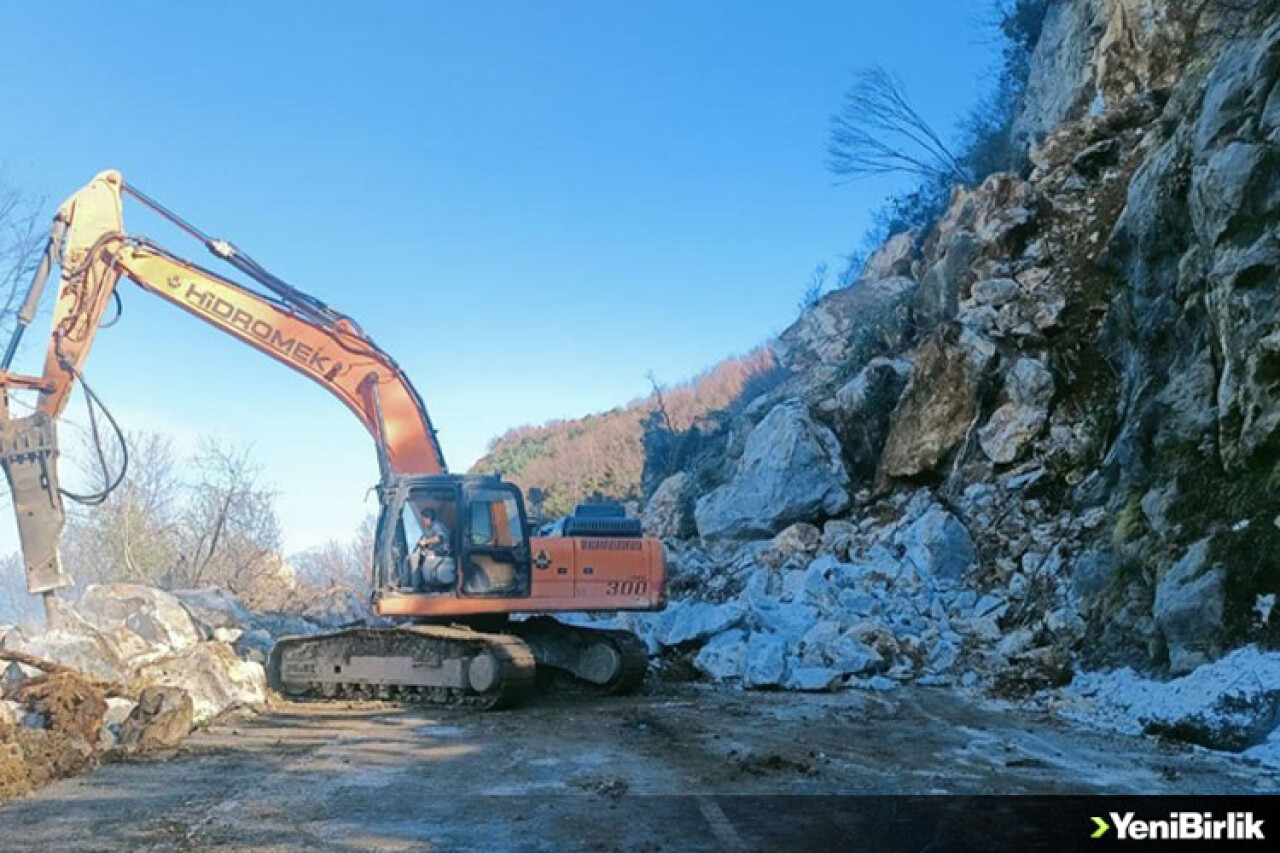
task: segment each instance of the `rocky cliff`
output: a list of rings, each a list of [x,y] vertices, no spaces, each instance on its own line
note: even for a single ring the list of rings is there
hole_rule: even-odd
[[[1270,3],[1188,3],[1153,0],[1060,0],[1049,4],[1014,133],[1025,146],[1026,168],[955,189],[947,212],[930,230],[896,235],[868,261],[861,281],[824,297],[781,335],[773,347],[787,379],[745,406],[727,427],[714,462],[676,473],[656,491],[645,513],[652,533],[669,538],[675,604],[660,618],[634,620],[655,648],[685,655],[704,676],[746,685],[820,689],[848,684],[957,683],[1019,695],[1066,684],[1080,671],[1130,666],[1136,679],[1181,677],[1245,644],[1274,649],[1280,637],[1272,609],[1280,582],[1280,94],[1280,16]],[[1264,705],[1280,704],[1280,685],[1270,685]]]

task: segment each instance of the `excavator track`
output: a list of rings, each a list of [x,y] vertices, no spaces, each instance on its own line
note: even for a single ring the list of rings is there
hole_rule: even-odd
[[[536,664],[532,649],[517,636],[480,632],[458,627],[419,625],[387,628],[353,628],[320,635],[283,638],[273,648],[267,667],[269,683],[276,691],[291,698],[382,700],[484,710],[507,708],[519,704],[535,687]]]
[[[532,651],[540,668],[550,668],[569,677],[574,691],[606,695],[624,695],[636,691],[643,683],[648,667],[648,652],[643,642],[633,633],[623,630],[598,629],[560,623],[551,617],[539,617],[511,623],[507,629],[526,643]]]

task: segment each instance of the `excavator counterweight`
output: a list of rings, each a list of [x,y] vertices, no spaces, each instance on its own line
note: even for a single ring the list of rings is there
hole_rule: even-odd
[[[59,208],[41,261],[0,367],[0,458],[12,491],[31,593],[47,595],[72,583],[57,554],[65,513],[58,481],[57,421],[77,380],[96,401],[80,374],[122,277],[315,382],[333,394],[362,422],[374,440],[379,472],[380,509],[370,581],[373,611],[400,624],[390,628],[355,627],[330,634],[282,639],[271,654],[269,671],[272,687],[291,696],[410,699],[480,708],[515,705],[533,687],[535,664],[553,667],[591,688],[613,693],[631,691],[642,681],[648,656],[633,634],[573,627],[535,614],[660,609],[664,604],[665,560],[660,542],[642,537],[637,524],[608,511],[586,514],[558,536],[531,537],[522,494],[515,485],[497,477],[450,474],[425,404],[404,372],[352,319],[275,276],[230,243],[207,235],[125,181],[117,171],[103,171]],[[186,232],[252,283],[242,283],[193,263],[125,230],[123,196],[130,195]],[[47,279],[56,265],[61,273],[42,376],[24,377],[9,370],[26,327],[32,322]],[[10,393],[36,394],[32,415],[10,418]]]

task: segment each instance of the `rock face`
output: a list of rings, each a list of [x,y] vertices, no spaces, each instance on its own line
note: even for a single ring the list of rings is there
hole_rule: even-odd
[[[891,424],[880,460],[878,479],[914,476],[933,469],[968,433],[975,417],[979,367],[965,350],[934,337],[916,351],[912,377],[893,412]]]
[[[193,703],[195,724],[202,724],[233,708],[261,708],[266,700],[266,673],[260,663],[241,661],[229,645],[214,641],[188,647],[144,664],[137,669],[136,678],[148,684],[181,688],[189,694]]]
[[[1105,26],[1101,1],[1052,0],[1047,5],[1040,35],[1031,58],[1029,75],[1020,110],[1014,121],[1012,133],[1016,144],[1024,148],[1031,142],[1043,137],[1056,126],[1080,110],[1094,98],[1094,71],[1092,59],[1096,46]]]
[[[894,236],[867,262],[864,281],[823,298],[782,334],[775,351],[788,374],[776,388],[727,413],[716,439],[728,464],[688,468],[686,494],[713,480],[722,486],[693,498],[699,540],[671,538],[673,617],[625,616],[659,654],[673,656],[715,682],[755,689],[813,690],[959,683],[1015,699],[1047,690],[1054,701],[1071,697],[1070,680],[1106,680],[1088,668],[1134,667],[1133,679],[1208,691],[1197,708],[1147,708],[1138,728],[1220,747],[1280,750],[1273,699],[1200,676],[1241,644],[1280,645],[1274,599],[1280,584],[1280,474],[1280,14],[1272,4],[1167,3],[1160,0],[1048,0],[1015,130],[1028,162],[952,191],[944,214],[921,232]],[[1017,3],[1012,27],[1035,39],[1037,3]],[[674,533],[675,520],[651,527]],[[657,506],[673,520],[667,496]]]
[[[841,455],[839,443],[830,429],[813,421],[800,403],[793,401],[776,406],[750,433],[736,471],[730,482],[698,500],[695,509],[697,531],[704,538],[742,538],[771,535],[793,521],[837,514],[849,505],[849,480]]]
[[[913,263],[917,255],[917,245],[921,236],[918,229],[911,229],[892,236],[878,249],[869,256],[862,270],[861,278],[866,281],[875,281],[883,279],[910,277]]]

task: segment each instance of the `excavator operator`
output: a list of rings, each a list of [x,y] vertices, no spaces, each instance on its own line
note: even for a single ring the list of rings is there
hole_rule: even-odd
[[[452,555],[449,529],[438,517],[437,509],[428,505],[420,511],[421,534],[409,558],[411,569],[410,586],[419,591],[442,592],[451,590],[456,580],[456,563]]]

